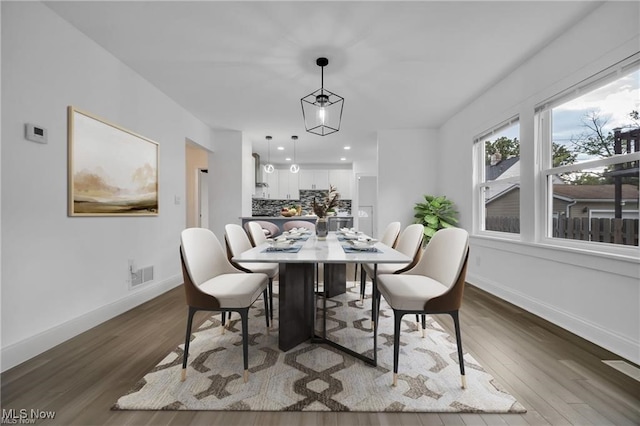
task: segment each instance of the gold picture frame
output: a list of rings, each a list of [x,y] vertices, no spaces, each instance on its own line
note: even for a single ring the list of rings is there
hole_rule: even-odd
[[[74,107],[68,105],[68,216],[158,216],[158,178],[159,150],[158,143]]]

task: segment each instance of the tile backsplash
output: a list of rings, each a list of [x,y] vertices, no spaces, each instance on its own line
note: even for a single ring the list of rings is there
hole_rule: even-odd
[[[300,200],[262,199],[254,198],[252,201],[252,214],[255,216],[279,216],[282,208],[300,205],[304,215],[305,212],[312,213],[312,203],[314,196],[318,200],[324,199],[327,193],[327,190],[300,190]],[[344,211],[351,212],[351,200],[341,199],[338,205],[338,211]]]

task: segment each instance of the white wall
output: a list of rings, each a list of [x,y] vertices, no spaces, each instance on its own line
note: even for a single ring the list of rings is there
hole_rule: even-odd
[[[468,281],[551,321],[636,363],[640,363],[640,268],[637,259],[598,255],[594,253],[557,249],[539,244],[534,224],[540,220],[537,207],[542,202],[535,197],[537,187],[534,142],[533,107],[542,101],[638,51],[640,45],[639,2],[608,2],[553,42],[447,122],[440,130],[441,163],[458,166],[440,168],[439,190],[454,199],[460,208],[462,225],[471,231],[473,206],[472,199],[472,137],[516,114],[520,115],[521,137],[521,204],[522,242],[513,242],[477,237],[472,238]]]
[[[2,238],[2,371],[9,368],[180,283],[182,278],[178,257],[179,234],[185,224],[185,137],[210,147],[210,129],[39,2],[2,2]],[[67,217],[67,105],[76,106],[159,143],[159,215],[155,217]],[[155,280],[132,291],[128,284],[128,259],[134,259],[137,266],[155,266]],[[49,143],[44,145],[26,141],[23,136],[26,122],[42,125],[48,130]],[[175,196],[180,197],[180,204],[174,204]]]
[[[2,320],[2,302],[1,304],[2,296],[2,278],[3,274],[2,265],[1,258],[2,260],[2,244],[0,244],[0,348],[2,347],[2,326],[1,328]],[[0,241],[2,241],[2,197],[0,197]],[[0,44],[2,39],[1,34],[3,34],[2,27],[2,8],[0,4]],[[2,102],[0,102],[0,129],[4,128],[3,127],[2,112]],[[0,78],[0,98],[2,95],[2,78]],[[0,372],[2,370],[1,366],[2,364],[2,353],[0,349]],[[2,163],[2,149],[0,149],[0,166]],[[0,167],[0,189],[2,186],[1,169]],[[0,55],[0,71],[2,68],[2,55]],[[0,133],[0,144],[2,139]],[[0,52],[2,50],[0,45]]]
[[[252,155],[253,150],[251,141],[243,133],[242,145],[241,149],[242,167],[240,171],[241,175],[242,187],[241,216],[252,216],[252,199],[256,188],[255,185],[255,172],[254,159]],[[242,222],[236,219],[236,223],[240,224]]]
[[[212,171],[209,175],[209,227],[223,244],[224,226],[229,223],[241,223],[240,216],[244,215],[251,216],[251,194],[254,177],[251,161],[251,142],[245,139],[240,131],[216,130],[213,134],[213,151],[209,153],[209,166]]]
[[[401,130],[382,130],[378,132],[378,212],[377,229],[381,232],[391,221],[400,221],[403,229],[414,221],[414,204],[423,201],[425,194],[436,195],[438,175],[437,170],[439,146],[437,131],[426,129],[403,129]]]

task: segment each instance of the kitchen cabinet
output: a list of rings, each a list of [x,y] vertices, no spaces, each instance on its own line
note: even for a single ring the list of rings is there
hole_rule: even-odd
[[[277,168],[273,173],[269,173],[263,172],[263,179],[267,186],[265,187],[256,188],[256,198],[273,199],[277,199],[279,194],[278,195],[279,187],[279,171]]]
[[[323,169],[301,169],[299,173],[299,189],[310,190],[329,190],[329,170]]]
[[[280,199],[291,200],[299,200],[299,174],[293,173],[286,169],[278,170],[278,189],[276,198]]]
[[[336,187],[340,194],[340,198],[349,200],[352,199],[353,194],[352,187],[353,177],[353,173],[351,169],[332,169],[328,171],[329,183],[335,187]]]

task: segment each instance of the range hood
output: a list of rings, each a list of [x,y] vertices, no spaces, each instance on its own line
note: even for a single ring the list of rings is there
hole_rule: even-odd
[[[268,187],[268,184],[264,181],[262,171],[262,167],[259,154],[255,153],[251,153],[254,158],[255,172],[255,186],[258,187]]]

